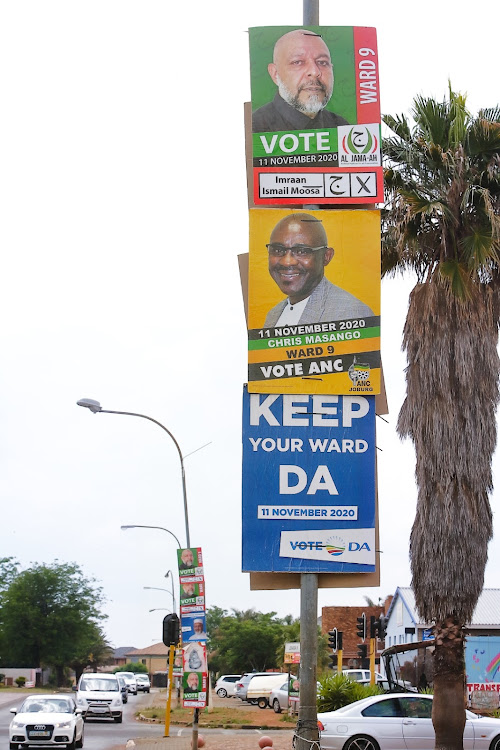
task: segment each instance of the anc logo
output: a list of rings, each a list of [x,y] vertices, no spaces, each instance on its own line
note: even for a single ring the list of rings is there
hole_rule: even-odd
[[[353,362],[348,369],[348,373],[349,377],[355,386],[359,382],[368,381],[370,374],[370,368],[369,364],[357,362],[354,356]]]
[[[351,128],[347,134],[343,136],[342,144],[344,152],[354,154],[364,154],[375,153],[378,148],[378,139],[376,135],[370,132],[369,128],[359,125]]]
[[[343,554],[346,548],[345,541],[341,537],[333,536],[328,538],[324,546],[329,555],[334,556],[339,556]]]

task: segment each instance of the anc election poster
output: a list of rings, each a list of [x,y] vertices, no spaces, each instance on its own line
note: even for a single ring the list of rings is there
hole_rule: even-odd
[[[380,215],[378,210],[296,211],[289,209],[251,209],[248,300],[248,389],[250,393],[339,394],[358,394],[375,395],[380,393]]]
[[[255,205],[287,205],[302,204],[307,201],[319,204],[371,204],[383,201],[381,154],[379,73],[376,30],[369,27],[258,27],[249,29],[250,49],[252,124],[252,146]]]
[[[249,394],[245,387],[243,398],[242,550],[242,568],[243,572],[324,573],[369,573],[375,571],[375,397],[360,395],[281,395]]]

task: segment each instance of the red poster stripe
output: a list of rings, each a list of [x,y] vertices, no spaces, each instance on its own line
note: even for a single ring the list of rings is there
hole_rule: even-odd
[[[380,122],[380,104],[379,71],[377,48],[376,29],[372,27],[354,27],[354,41],[356,84],[357,122],[361,124],[375,123]]]

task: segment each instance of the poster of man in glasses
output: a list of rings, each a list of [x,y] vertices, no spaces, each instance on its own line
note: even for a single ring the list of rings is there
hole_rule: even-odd
[[[378,211],[303,211],[272,209],[251,209],[250,214],[249,304],[249,392],[283,392],[283,379],[287,380],[286,391],[293,393],[349,393],[354,391],[375,394],[380,390],[380,220]]]

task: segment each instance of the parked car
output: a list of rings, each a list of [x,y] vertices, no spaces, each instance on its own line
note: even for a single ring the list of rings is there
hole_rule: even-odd
[[[128,687],[125,679],[120,673],[116,673],[116,675],[118,682],[120,686],[122,697],[122,701],[125,705],[128,701]]]
[[[429,695],[401,693],[394,693],[390,695],[372,696],[343,707],[335,711],[318,714],[318,724],[320,731],[320,746],[322,750],[380,750],[399,750],[403,747],[421,750],[432,750],[435,746],[435,735],[431,717],[433,696]],[[500,750],[500,719],[481,717],[466,709],[466,723],[464,733],[464,750]]]
[[[260,675],[279,674],[283,674],[279,672],[267,673],[269,672],[251,672],[249,673],[244,673],[236,684],[235,691],[235,695],[243,701],[247,701],[247,689],[251,679],[256,676]]]
[[[269,706],[273,709],[275,713],[280,713],[284,710],[288,710],[288,679],[284,683],[272,689],[268,701]],[[298,701],[294,701],[295,705],[298,706]]]
[[[77,689],[76,704],[82,711],[84,722],[88,717],[110,718],[121,724],[123,716],[123,705],[121,689],[116,674],[96,673],[84,673],[80,678]]]
[[[150,686],[151,688],[150,680],[148,675],[143,673],[138,673],[134,676],[136,676],[137,690],[140,691],[150,693]]]
[[[69,749],[79,748],[83,747],[84,737],[84,723],[81,709],[77,707],[72,697],[68,695],[39,695],[35,694],[26,698],[19,709],[11,707],[10,711],[15,715],[11,722],[9,730],[9,744],[10,750],[18,750],[20,743],[24,748],[32,745],[55,746],[65,746]]]
[[[214,688],[217,695],[222,698],[229,697],[234,697],[236,690],[236,684],[240,679],[242,675],[222,675],[217,681]]]
[[[132,672],[121,671],[120,674],[125,680],[128,688],[128,692],[134,695],[137,695],[137,685],[136,674]]]
[[[370,669],[345,669],[341,671],[343,675],[344,674],[354,681],[363,682],[367,681],[370,682]],[[379,672],[375,672],[375,677],[377,683],[385,679]]]
[[[254,675],[248,684],[247,689],[247,701],[255,703],[262,709],[267,708],[269,704],[268,699],[273,688],[281,685],[288,676],[286,673],[267,673],[259,675]]]

